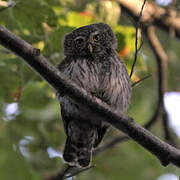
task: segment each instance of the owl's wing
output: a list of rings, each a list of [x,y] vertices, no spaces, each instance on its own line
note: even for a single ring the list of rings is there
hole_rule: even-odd
[[[126,68],[124,63],[120,60],[117,54],[113,54],[113,56],[110,56],[107,61],[106,63],[105,70],[103,68],[103,75],[101,76],[102,78],[100,82],[100,86],[98,94],[98,96],[101,100],[105,102],[115,111],[121,111],[122,113],[126,113],[128,107],[130,102],[131,94],[131,84],[129,76]]]
[[[64,96],[64,93],[62,89],[61,92],[56,92],[56,95],[60,103],[60,107],[62,120],[64,125],[64,129],[65,129],[67,135],[67,128],[70,121],[71,117],[69,117],[67,110],[70,108],[68,104],[69,103],[66,96]],[[63,73],[66,71],[68,72],[68,69],[70,62],[71,59],[67,58],[63,60],[58,64],[57,68]],[[67,75],[67,72],[66,74],[69,78],[70,73],[70,71]]]
[[[64,128],[67,135],[67,129],[68,131],[67,126],[69,124],[70,120],[68,117],[67,115],[66,117],[66,113],[63,107],[63,106],[60,105],[61,113],[61,115],[64,127]]]

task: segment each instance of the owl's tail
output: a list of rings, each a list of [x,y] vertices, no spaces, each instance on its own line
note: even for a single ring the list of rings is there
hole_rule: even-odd
[[[84,168],[90,166],[91,161],[92,157],[93,145],[94,145],[97,132],[94,128],[88,126],[90,125],[86,124],[80,124],[80,126],[75,125],[74,127],[72,126],[70,131],[68,132],[70,133],[67,138],[66,141],[63,157],[64,159],[69,165]]]

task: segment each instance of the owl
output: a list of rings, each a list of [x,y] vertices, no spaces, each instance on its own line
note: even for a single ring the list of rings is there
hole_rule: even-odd
[[[130,103],[131,93],[131,85],[128,73],[124,64],[120,59],[116,51],[117,45],[117,40],[112,30],[109,25],[102,23],[95,24],[92,24],[78,28],[65,36],[64,45],[64,53],[65,57],[63,61],[58,65],[58,69],[81,88],[102,101],[111,107],[113,111],[124,113],[126,112]],[[93,149],[99,145],[103,138],[107,130],[110,125],[102,121],[97,121],[96,116],[94,116],[92,111],[85,109],[82,104],[76,102],[62,92],[57,92],[57,96],[61,106],[61,113],[67,137],[63,155],[64,159],[69,165],[84,168],[89,166],[91,162]]]

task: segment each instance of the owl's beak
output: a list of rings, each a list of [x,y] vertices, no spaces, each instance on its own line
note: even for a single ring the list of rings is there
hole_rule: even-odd
[[[93,47],[91,43],[88,43],[88,48],[91,54],[93,51]]]

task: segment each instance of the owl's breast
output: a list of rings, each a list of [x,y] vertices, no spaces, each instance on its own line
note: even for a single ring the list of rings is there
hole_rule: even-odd
[[[63,73],[66,75],[74,82],[80,87],[84,88],[87,92],[96,92],[98,88],[99,82],[99,76],[98,78],[99,73],[99,69],[98,64],[97,64],[93,61],[88,59],[82,58],[76,60],[71,62],[64,71]]]

